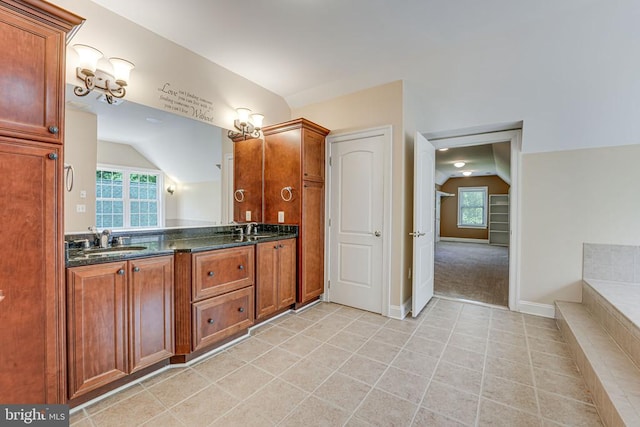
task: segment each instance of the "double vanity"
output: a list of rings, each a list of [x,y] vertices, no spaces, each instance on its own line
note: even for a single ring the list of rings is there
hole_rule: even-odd
[[[72,407],[171,363],[185,363],[247,333],[249,327],[291,308],[296,301],[296,254],[297,226],[260,224],[248,235],[241,225],[159,231],[131,232],[113,237],[113,241],[126,240],[126,244],[101,248],[92,244],[86,249],[86,241],[93,241],[92,235],[67,235],[67,255],[66,260],[67,296],[66,301],[67,323],[68,393]]]

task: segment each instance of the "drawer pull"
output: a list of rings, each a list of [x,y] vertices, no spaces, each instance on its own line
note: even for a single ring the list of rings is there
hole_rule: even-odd
[[[212,277],[214,276],[214,272],[213,271],[209,271],[208,274],[208,276]]]
[[[211,318],[207,320],[207,323],[210,324],[214,324],[214,319]]]
[[[279,248],[283,248],[284,247],[281,243],[279,246]]]
[[[56,126],[53,125],[48,127],[48,131],[52,134],[57,135],[59,132],[59,128]]]
[[[278,245],[274,245],[273,247],[274,249],[278,249]]]
[[[242,313],[243,311],[244,313],[244,308],[242,307],[241,307],[237,310]]]
[[[125,273],[124,269],[119,269],[121,270],[118,270],[117,274],[120,275],[124,275]]]
[[[243,265],[239,265],[239,267],[237,267],[241,270],[244,270],[244,266]]]
[[[139,272],[140,270],[140,268],[136,266],[136,267],[133,268],[134,273],[135,272]]]

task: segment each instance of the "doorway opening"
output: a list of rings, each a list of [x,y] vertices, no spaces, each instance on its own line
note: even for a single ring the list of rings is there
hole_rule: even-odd
[[[516,227],[519,209],[518,200],[518,174],[521,130],[517,130],[482,133],[457,137],[430,137],[429,141],[436,147],[435,179],[436,183],[435,209],[434,294],[437,296],[517,309],[518,287],[516,281],[518,251]]]

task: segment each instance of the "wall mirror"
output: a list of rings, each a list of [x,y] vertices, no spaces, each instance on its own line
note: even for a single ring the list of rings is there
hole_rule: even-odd
[[[95,225],[99,228],[128,229],[200,226],[213,226],[225,224],[231,220],[226,186],[230,175],[232,181],[232,144],[228,139],[226,130],[195,120],[125,100],[120,105],[110,105],[97,94],[92,93],[85,97],[78,97],[73,94],[71,85],[67,85],[65,140],[65,185],[71,187],[71,168],[73,168],[73,189],[65,191],[65,233],[86,232],[88,226]],[[108,182],[114,175],[96,173],[100,170],[123,170],[126,177],[118,176],[116,182]],[[159,223],[153,224],[149,214],[156,209]],[[153,171],[159,171],[159,178],[149,178]]]

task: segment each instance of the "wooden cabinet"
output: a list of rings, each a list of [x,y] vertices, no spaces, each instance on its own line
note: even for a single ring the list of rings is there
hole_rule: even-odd
[[[0,135],[62,144],[64,117],[65,43],[65,33],[81,23],[82,19],[43,1],[31,0],[3,0],[0,4],[0,85],[3,89],[0,99]]]
[[[254,323],[255,247],[252,245],[193,253],[181,252],[176,253],[175,273],[176,287],[175,299],[176,319],[176,356],[172,361],[181,362],[189,360],[192,352],[204,349],[243,331]]]
[[[263,141],[260,139],[253,139],[243,140],[234,140],[234,212],[233,219],[237,222],[243,222],[247,221],[247,212],[251,212],[249,221],[262,222],[263,194],[262,182],[263,164]]]
[[[254,252],[253,247],[245,247],[236,248],[198,253],[193,254],[194,269],[193,274],[193,299],[198,300],[222,294],[235,289],[253,285],[254,281]]]
[[[132,260],[129,263],[129,353],[130,357],[129,372],[132,373],[163,360],[173,355],[174,344],[173,291],[173,256]]]
[[[65,33],[82,22],[81,18],[42,1],[32,0],[1,0],[0,7],[0,174],[8,182],[0,194],[0,206],[3,222],[0,232],[0,273],[3,277],[0,288],[0,403],[11,404],[64,403],[66,382],[64,332],[64,266],[62,204],[62,151],[63,129]],[[57,126],[57,133],[50,133],[49,126]]]
[[[280,211],[284,214],[284,223],[299,225],[297,304],[303,304],[310,301],[324,292],[324,210],[325,138],[329,130],[304,119],[299,119],[263,128],[264,139],[264,222],[277,224]]]
[[[69,399],[75,398],[169,357],[173,354],[173,256],[151,258],[70,268],[67,272],[67,312]]]
[[[193,304],[193,334],[194,340],[193,349],[198,350],[213,344],[227,337],[246,329],[253,324],[254,313],[253,308],[253,286],[226,293],[220,296],[210,298]]]
[[[262,319],[274,313],[295,303],[296,295],[297,266],[296,261],[296,239],[286,239],[286,240],[267,242],[258,244],[256,251],[257,266],[256,277],[256,319]]]

